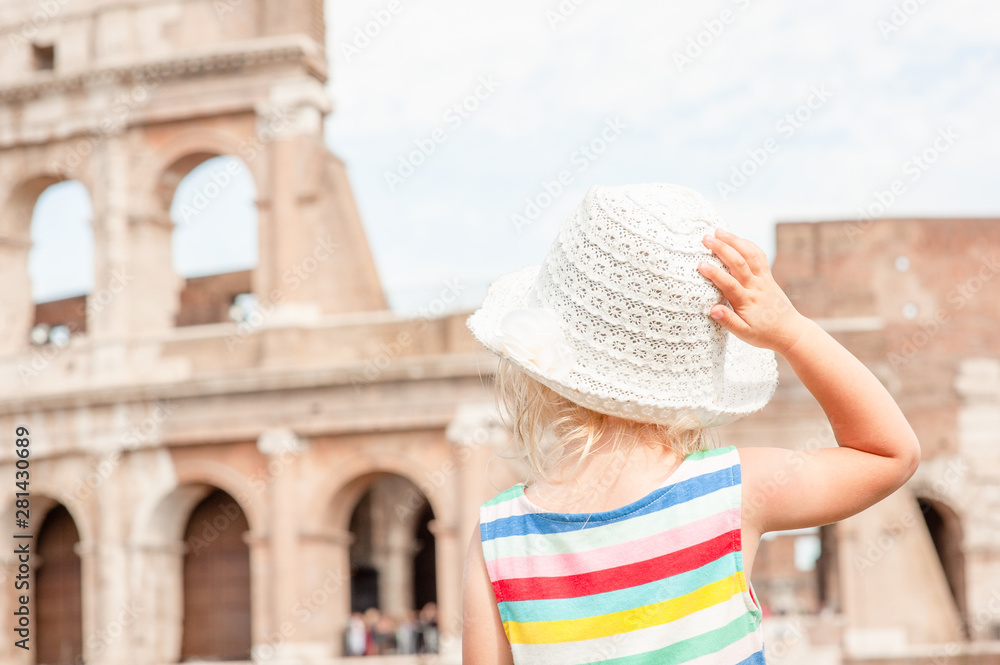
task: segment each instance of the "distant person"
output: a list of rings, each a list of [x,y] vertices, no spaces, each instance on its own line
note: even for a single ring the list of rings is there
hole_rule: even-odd
[[[898,489],[915,472],[921,453],[913,431],[880,380],[818,325],[799,313],[773,279],[766,256],[755,244],[726,231],[723,219],[699,193],[675,185],[594,186],[563,227],[541,266],[523,269],[497,279],[468,325],[478,339],[501,358],[495,384],[530,477],[483,504],[464,571],[464,665],[615,663],[764,664],[762,611],[747,580],[763,532],[825,525],[860,512]],[[706,430],[759,410],[771,399],[777,384],[775,352],[780,354],[826,412],[839,447],[802,451],[765,447],[711,447]]]
[[[437,653],[439,648],[439,633],[436,602],[427,602],[421,610],[418,617],[419,621],[421,640],[420,653]]]
[[[367,648],[368,631],[362,614],[354,611],[348,621],[347,633],[346,637],[348,656],[360,656],[365,655]]]
[[[399,623],[396,634],[397,650],[397,654],[416,654],[418,646],[418,625],[416,612],[412,610],[408,610],[403,618]]]

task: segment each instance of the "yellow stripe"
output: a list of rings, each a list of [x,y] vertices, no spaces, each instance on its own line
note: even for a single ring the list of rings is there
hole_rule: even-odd
[[[525,622],[508,621],[503,624],[509,640],[513,644],[538,644],[567,642],[606,637],[670,622],[725,601],[741,591],[739,576],[743,573],[739,571],[733,575],[702,587],[688,594],[657,603],[623,611],[579,619],[551,621]]]

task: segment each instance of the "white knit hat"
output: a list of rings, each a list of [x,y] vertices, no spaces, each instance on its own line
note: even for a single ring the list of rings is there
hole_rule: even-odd
[[[592,187],[571,217],[567,219],[541,266],[525,268],[498,278],[490,287],[482,306],[466,322],[479,342],[569,400],[599,412],[641,422],[672,424],[680,415],[694,415],[707,427],[730,422],[762,408],[772,397],[778,381],[774,352],[745,344],[707,316],[712,305],[726,302],[717,288],[696,269],[702,261],[724,266],[702,243],[703,236],[727,225],[707,199],[691,189],[670,184],[642,184],[616,187]]]

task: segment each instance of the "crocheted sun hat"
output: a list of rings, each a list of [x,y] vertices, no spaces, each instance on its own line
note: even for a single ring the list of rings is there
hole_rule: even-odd
[[[778,381],[774,352],[744,343],[707,316],[713,304],[726,303],[719,290],[696,270],[701,261],[725,267],[702,243],[703,236],[727,225],[712,205],[695,190],[668,184],[640,184],[615,187],[593,186],[563,226],[541,265],[525,268],[498,278],[490,287],[480,309],[468,318],[467,326],[483,345],[567,399],[598,412],[636,421],[669,425],[685,414],[698,418],[705,427],[725,424],[762,408],[772,397]]]

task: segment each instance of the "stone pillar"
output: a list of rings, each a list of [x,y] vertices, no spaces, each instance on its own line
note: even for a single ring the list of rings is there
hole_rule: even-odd
[[[415,553],[414,538],[417,514],[414,510],[399,510],[408,505],[408,490],[412,488],[409,482],[397,476],[381,478],[372,487],[372,520],[371,529],[373,544],[372,560],[379,576],[379,610],[398,619],[404,617],[407,611],[413,608],[413,557]]]
[[[870,508],[838,524],[840,577],[842,581],[842,607],[846,622],[844,637],[846,653],[851,658],[874,658],[900,655],[915,645],[931,645],[964,641],[963,629],[932,541],[912,492],[905,487]],[[913,607],[921,607],[924,611],[913,613]]]
[[[23,235],[0,237],[0,279],[4,285],[0,301],[4,314],[0,319],[0,357],[12,355],[29,345],[29,332],[34,322],[34,311],[28,269],[28,253],[30,249],[30,236]]]
[[[169,210],[159,210],[146,215],[135,215],[129,218],[128,228],[129,242],[132,250],[125,268],[121,270],[111,269],[106,282],[97,282],[91,297],[90,309],[98,316],[105,300],[123,298],[129,302],[130,329],[135,333],[140,333],[169,330],[174,327],[180,304],[180,296],[184,281],[174,270],[172,262],[172,235],[175,226],[169,216]]]
[[[104,292],[106,301],[92,302],[88,299],[88,333],[97,341],[125,338],[133,322],[130,315],[130,300],[135,294],[131,289],[139,278],[135,273],[137,262],[145,260],[138,247],[132,247],[129,227],[130,199],[130,170],[129,151],[123,136],[108,135],[97,146],[91,159],[95,177],[95,186],[92,192],[95,278],[91,298],[100,298]],[[110,371],[121,365],[121,359],[108,350],[94,369],[101,372]]]
[[[3,569],[0,582],[3,586],[3,591],[0,595],[0,613],[5,617],[10,617],[13,625],[13,612],[19,606],[18,596],[26,592],[15,590],[14,585],[15,579],[18,574],[19,563],[11,548],[3,557]],[[20,638],[10,631],[10,639],[6,639],[0,642],[0,662],[7,663],[11,665],[29,665],[33,662],[33,651],[28,651],[15,647],[13,643]],[[37,567],[39,559],[37,555],[37,533],[35,538],[22,540],[30,543],[29,547],[33,553],[31,565]],[[33,631],[37,623],[32,619],[32,631],[29,644],[34,643],[38,635]],[[34,571],[28,574],[31,576],[30,583],[34,587]],[[33,602],[30,610],[36,613],[36,606]]]
[[[250,564],[251,606],[251,648],[254,653],[267,644],[276,629],[273,623],[273,614],[271,610],[274,603],[273,588],[280,582],[273,579],[271,568],[271,540],[265,532],[252,530],[243,534],[243,540],[249,548]]]
[[[134,603],[131,609],[135,615],[131,660],[136,665],[153,665],[176,662],[180,659],[183,621],[183,560],[187,548],[184,541],[134,545],[130,553],[130,586]]]
[[[298,527],[298,459],[306,449],[306,443],[288,429],[271,429],[263,431],[257,441],[257,449],[267,456],[268,484],[268,513],[267,536],[269,554],[267,583],[268,609],[266,643],[284,649],[291,643],[297,641],[293,632],[295,603],[301,591],[300,575],[302,568],[299,552]]]
[[[436,558],[438,622],[441,663],[457,663],[461,661],[462,609],[462,576],[464,565],[465,544],[460,541],[458,528],[436,519],[430,523],[429,527],[435,538]]]
[[[456,507],[456,513],[449,523],[437,518],[432,526],[437,548],[438,603],[441,631],[441,653],[443,662],[461,663],[461,610],[462,576],[466,551],[479,517],[479,506],[497,493],[489,481],[506,482],[510,470],[504,467],[490,468],[490,461],[501,447],[508,443],[510,436],[494,406],[488,403],[459,405],[454,419],[446,428],[446,436],[452,445],[452,451],[459,470],[455,497],[443,499]],[[489,476],[487,471],[496,471],[496,477]]]
[[[294,656],[305,659],[311,662],[343,655],[344,633],[350,613],[351,576],[349,551],[354,536],[347,530],[325,530],[317,533],[301,533],[300,538],[300,553],[303,578],[299,596],[296,601],[293,623],[296,642]]]

